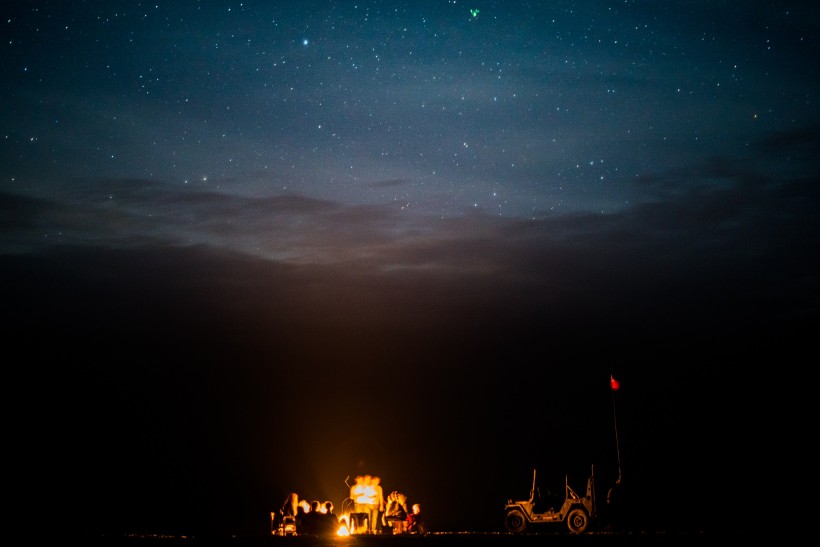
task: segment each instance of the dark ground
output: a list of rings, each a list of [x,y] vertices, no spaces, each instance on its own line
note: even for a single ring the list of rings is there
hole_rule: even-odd
[[[537,533],[518,535],[503,533],[432,533],[425,536],[359,536],[343,538],[291,537],[220,538],[156,537],[132,536],[87,538],[76,543],[83,545],[150,547],[212,546],[217,547],[401,547],[452,547],[456,546],[483,547],[590,547],[624,545],[636,546],[651,545],[669,546],[686,545],[736,545],[760,538],[746,532],[721,532],[683,531],[672,532],[654,531],[637,531],[633,532],[594,532],[577,535],[561,533]]]

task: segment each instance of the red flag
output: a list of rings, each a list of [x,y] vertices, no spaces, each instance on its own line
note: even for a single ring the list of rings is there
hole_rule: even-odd
[[[618,381],[611,374],[610,379],[610,384],[612,391],[618,391],[620,387],[620,385]]]

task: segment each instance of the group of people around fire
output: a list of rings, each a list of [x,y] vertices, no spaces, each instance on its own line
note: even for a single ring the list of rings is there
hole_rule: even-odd
[[[388,497],[383,519],[383,524],[391,528],[393,534],[412,533],[416,533],[425,534],[427,530],[425,525],[421,516],[421,505],[418,503],[413,504],[408,512],[407,499],[405,495],[394,490]]]
[[[334,504],[330,501],[321,502],[317,500],[310,502],[305,499],[300,499],[297,493],[290,493],[286,499],[278,515],[271,512],[272,526],[283,534],[296,534],[297,530],[304,534],[327,535],[336,534],[339,522],[334,512]]]
[[[309,502],[305,499],[300,499],[297,493],[289,494],[278,514],[271,512],[272,533],[285,534],[336,535],[344,524],[347,530],[355,529],[355,533],[382,534],[427,534],[427,529],[421,515],[421,504],[415,503],[408,508],[406,495],[394,490],[385,498],[379,477],[368,475],[356,476],[356,483],[350,487],[350,496],[343,504],[343,515],[337,517],[332,502],[328,501],[322,503],[316,500]]]

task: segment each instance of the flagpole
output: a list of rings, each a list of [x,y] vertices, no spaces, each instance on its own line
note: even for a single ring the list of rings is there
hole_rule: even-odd
[[[624,498],[622,488],[622,473],[616,407],[616,393],[620,388],[620,384],[611,373],[610,378],[610,385],[612,393],[613,423],[614,427],[618,474],[614,484],[609,490],[607,494],[607,501],[609,526],[619,528],[623,524],[621,521],[624,514]]]
[[[617,417],[615,399],[615,394],[619,387],[619,383],[615,380],[613,374],[610,377],[610,383],[612,394],[613,420],[614,427],[618,473],[618,477],[617,482],[620,483],[621,477],[621,465],[618,430],[617,423]]]

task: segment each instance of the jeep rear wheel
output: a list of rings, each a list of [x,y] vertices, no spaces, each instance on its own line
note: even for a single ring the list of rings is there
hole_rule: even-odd
[[[512,533],[521,533],[525,531],[527,522],[522,512],[518,509],[507,512],[504,523],[506,530]]]
[[[583,533],[587,528],[589,523],[589,519],[585,511],[579,508],[572,509],[567,516],[566,521],[568,528],[571,533],[578,534]]]

